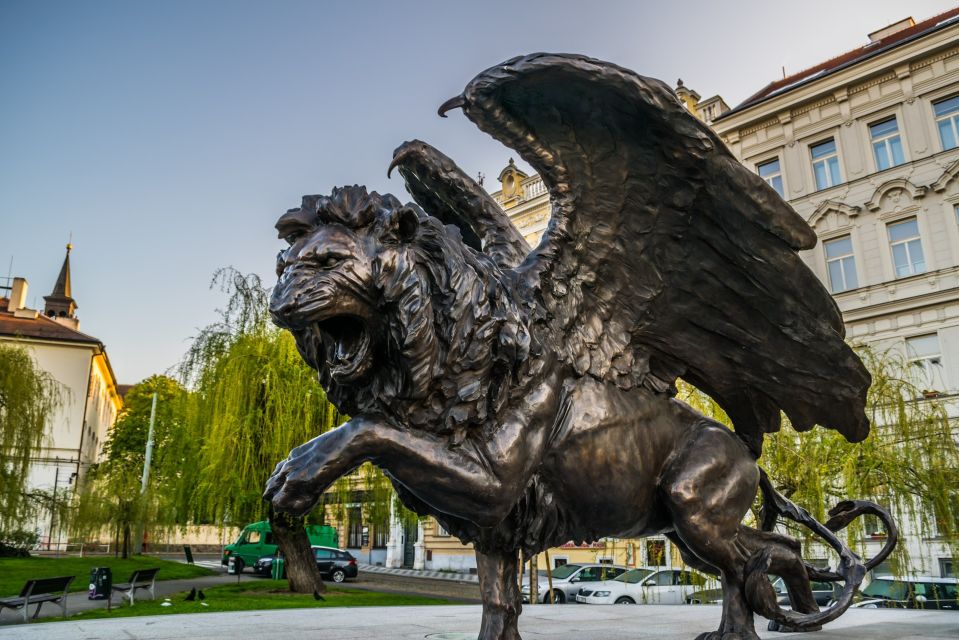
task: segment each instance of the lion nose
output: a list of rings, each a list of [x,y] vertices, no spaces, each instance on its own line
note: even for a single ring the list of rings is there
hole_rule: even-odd
[[[282,327],[286,327],[289,319],[294,312],[296,307],[296,301],[287,297],[274,295],[271,298],[268,310],[275,323]]]

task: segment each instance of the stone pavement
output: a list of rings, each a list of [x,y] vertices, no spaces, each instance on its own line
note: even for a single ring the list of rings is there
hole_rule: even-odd
[[[341,608],[253,611],[56,622],[0,628],[0,640],[111,640],[118,637],[133,640],[219,640],[223,638],[246,638],[258,635],[275,640],[346,640],[374,638],[378,640],[471,640],[476,638],[480,619],[480,606],[457,606]],[[689,640],[717,626],[721,613],[719,606],[675,606],[653,605],[631,606],[541,605],[526,608],[520,620],[520,628],[525,640],[624,640],[628,639]],[[761,638],[791,640],[803,637],[813,640],[938,640],[959,638],[959,612],[857,609],[850,611],[820,632],[805,637],[765,631],[761,619],[757,624]]]

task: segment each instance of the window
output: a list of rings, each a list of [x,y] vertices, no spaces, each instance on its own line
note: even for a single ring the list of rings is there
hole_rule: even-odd
[[[625,569],[616,567],[603,567],[602,576],[603,574],[603,580],[614,580],[625,572]]]
[[[841,181],[837,148],[834,139],[831,138],[823,142],[811,146],[810,149],[817,190],[822,190],[840,183]]]
[[[891,248],[896,277],[902,277],[925,272],[925,266],[922,247],[920,240],[917,219],[912,218],[897,223],[888,225],[887,229]]]
[[[599,581],[601,578],[601,571],[599,567],[591,566],[589,567],[584,567],[576,577],[581,582],[588,582]]]
[[[261,540],[261,532],[256,530],[247,532],[245,543],[249,544],[260,544]]]
[[[666,549],[665,541],[661,540],[646,540],[646,554],[647,558],[646,563],[650,566],[664,566]]]
[[[315,549],[315,556],[317,560],[329,560],[333,559],[337,556],[334,551],[325,549]]]
[[[865,536],[874,537],[884,536],[886,532],[882,522],[877,516],[870,514],[863,515],[863,524]]]
[[[374,525],[373,530],[373,548],[385,548],[387,545],[389,537],[389,528],[385,523],[378,525]]]
[[[757,165],[757,172],[768,184],[774,188],[781,197],[784,197],[784,190],[780,163],[778,159],[774,159]]]
[[[959,145],[959,129],[957,123],[959,119],[959,96],[956,96],[937,102],[933,104],[936,123],[940,138],[943,150],[951,149]]]
[[[678,572],[670,571],[660,571],[649,578],[647,582],[650,582],[656,586],[672,586],[675,582],[675,574]]]
[[[956,577],[955,566],[952,558],[939,558],[940,576],[945,578],[950,577]]]
[[[933,333],[906,339],[906,354],[909,361],[920,369],[920,382],[924,391],[931,390],[937,390],[941,391],[945,389],[942,372],[942,360],[938,334]]]
[[[553,569],[565,566],[568,562],[568,558],[564,557],[554,557],[553,560],[554,565]]]
[[[361,508],[350,508],[348,511],[348,539],[347,546],[351,548],[359,548],[363,546],[363,528]]]
[[[831,291],[837,293],[857,288],[858,281],[852,244],[850,235],[824,242],[824,248]]]
[[[443,527],[444,526],[437,521],[436,522],[435,535],[438,537],[449,537],[450,535],[448,531]]]
[[[877,170],[881,171],[904,163],[904,156],[896,118],[892,117],[881,122],[870,125],[869,127]]]

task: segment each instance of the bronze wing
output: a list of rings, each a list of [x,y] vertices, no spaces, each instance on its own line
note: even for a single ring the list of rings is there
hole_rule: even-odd
[[[459,106],[477,126],[516,151],[541,175],[550,192],[552,215],[546,235],[518,269],[538,297],[535,323],[580,375],[589,374],[627,388],[641,384],[664,391],[680,376],[713,396],[732,418],[737,432],[759,456],[763,433],[779,430],[781,409],[800,432],[819,424],[839,431],[852,442],[864,439],[870,428],[863,409],[871,377],[844,339],[844,325],[834,301],[796,252],[816,245],[815,232],[764,181],[737,162],[714,133],[687,112],[667,85],[616,66],[578,55],[534,54],[509,60],[482,73],[440,111]]]

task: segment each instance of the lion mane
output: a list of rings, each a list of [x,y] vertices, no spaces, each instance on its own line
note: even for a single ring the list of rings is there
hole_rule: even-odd
[[[304,196],[301,208],[292,212],[312,216],[315,231],[323,225],[341,225],[361,239],[364,255],[353,256],[354,260],[368,260],[373,279],[364,292],[376,317],[363,319],[378,332],[373,373],[354,383],[338,383],[331,375],[322,350],[321,335],[314,329],[292,330],[301,354],[318,373],[320,382],[338,409],[349,414],[373,411],[395,417],[404,416],[408,426],[452,436],[456,443],[473,427],[481,426],[504,405],[511,385],[491,382],[516,378],[530,351],[530,332],[511,292],[511,284],[499,267],[464,243],[458,228],[444,225],[414,204],[402,205],[392,194],[369,193],[362,186],[334,188],[330,196]],[[363,285],[344,276],[337,279],[337,292],[354,295]]]

